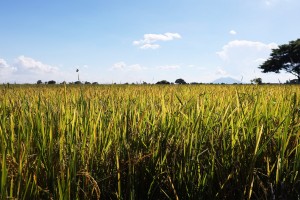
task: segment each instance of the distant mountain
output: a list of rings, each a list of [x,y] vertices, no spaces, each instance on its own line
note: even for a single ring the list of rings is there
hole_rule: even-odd
[[[234,79],[230,77],[222,77],[220,78],[219,78],[213,81],[212,83],[215,84],[219,84],[223,83],[228,84],[238,83],[242,83],[241,81]]]

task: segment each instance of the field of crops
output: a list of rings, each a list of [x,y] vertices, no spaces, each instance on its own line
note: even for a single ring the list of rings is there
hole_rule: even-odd
[[[300,199],[300,87],[287,85],[227,85],[187,85],[183,86],[173,85],[168,86],[148,85],[58,85],[54,86],[46,85],[6,85],[0,87],[0,199],[219,199]]]

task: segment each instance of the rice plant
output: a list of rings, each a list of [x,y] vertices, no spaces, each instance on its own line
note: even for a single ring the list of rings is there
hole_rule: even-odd
[[[298,86],[282,85],[272,86],[234,85],[230,86],[220,85],[173,85],[169,86],[147,85],[91,85],[87,86],[67,85],[51,86],[44,85],[10,86],[0,86],[0,191],[1,199],[281,199],[300,199],[300,193],[300,148],[299,144],[300,128],[300,90]]]

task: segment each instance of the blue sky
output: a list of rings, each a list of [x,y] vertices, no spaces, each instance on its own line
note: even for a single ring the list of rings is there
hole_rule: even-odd
[[[76,71],[78,67],[81,81],[86,81],[104,83],[146,82],[153,83],[162,80],[173,82],[178,78],[182,78],[188,82],[211,82],[217,78],[229,76],[233,78],[247,82],[256,77],[261,77],[264,82],[284,82],[295,77],[284,72],[277,74],[272,73],[262,74],[257,67],[269,56],[271,49],[299,38],[300,0],[153,0],[149,1],[139,0],[71,0],[53,0],[49,1],[33,0],[0,0],[0,82],[34,83],[38,80],[47,81],[51,80],[72,82],[78,80]]]

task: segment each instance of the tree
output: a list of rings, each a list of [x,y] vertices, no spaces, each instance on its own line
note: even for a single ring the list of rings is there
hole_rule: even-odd
[[[251,83],[260,84],[262,84],[262,79],[260,78],[255,78],[251,80]]]
[[[52,80],[48,81],[48,84],[56,84],[56,81]]]
[[[39,80],[38,79],[37,84],[42,84],[42,82],[43,81]]]
[[[298,79],[300,82],[300,39],[298,39],[294,41],[291,41],[287,44],[280,45],[277,49],[273,49],[269,59],[264,62],[259,68],[263,70],[262,72],[265,73],[271,72],[280,73],[280,70],[284,70],[289,73],[295,75]]]
[[[298,79],[293,79],[292,80],[288,80],[287,79],[286,84],[299,84],[300,83]]]
[[[156,83],[157,84],[169,84],[171,83],[165,80],[163,80]]]
[[[181,78],[180,78],[176,80],[175,83],[178,84],[188,84]]]
[[[203,83],[194,82],[189,83],[192,85],[196,85],[201,84]]]

